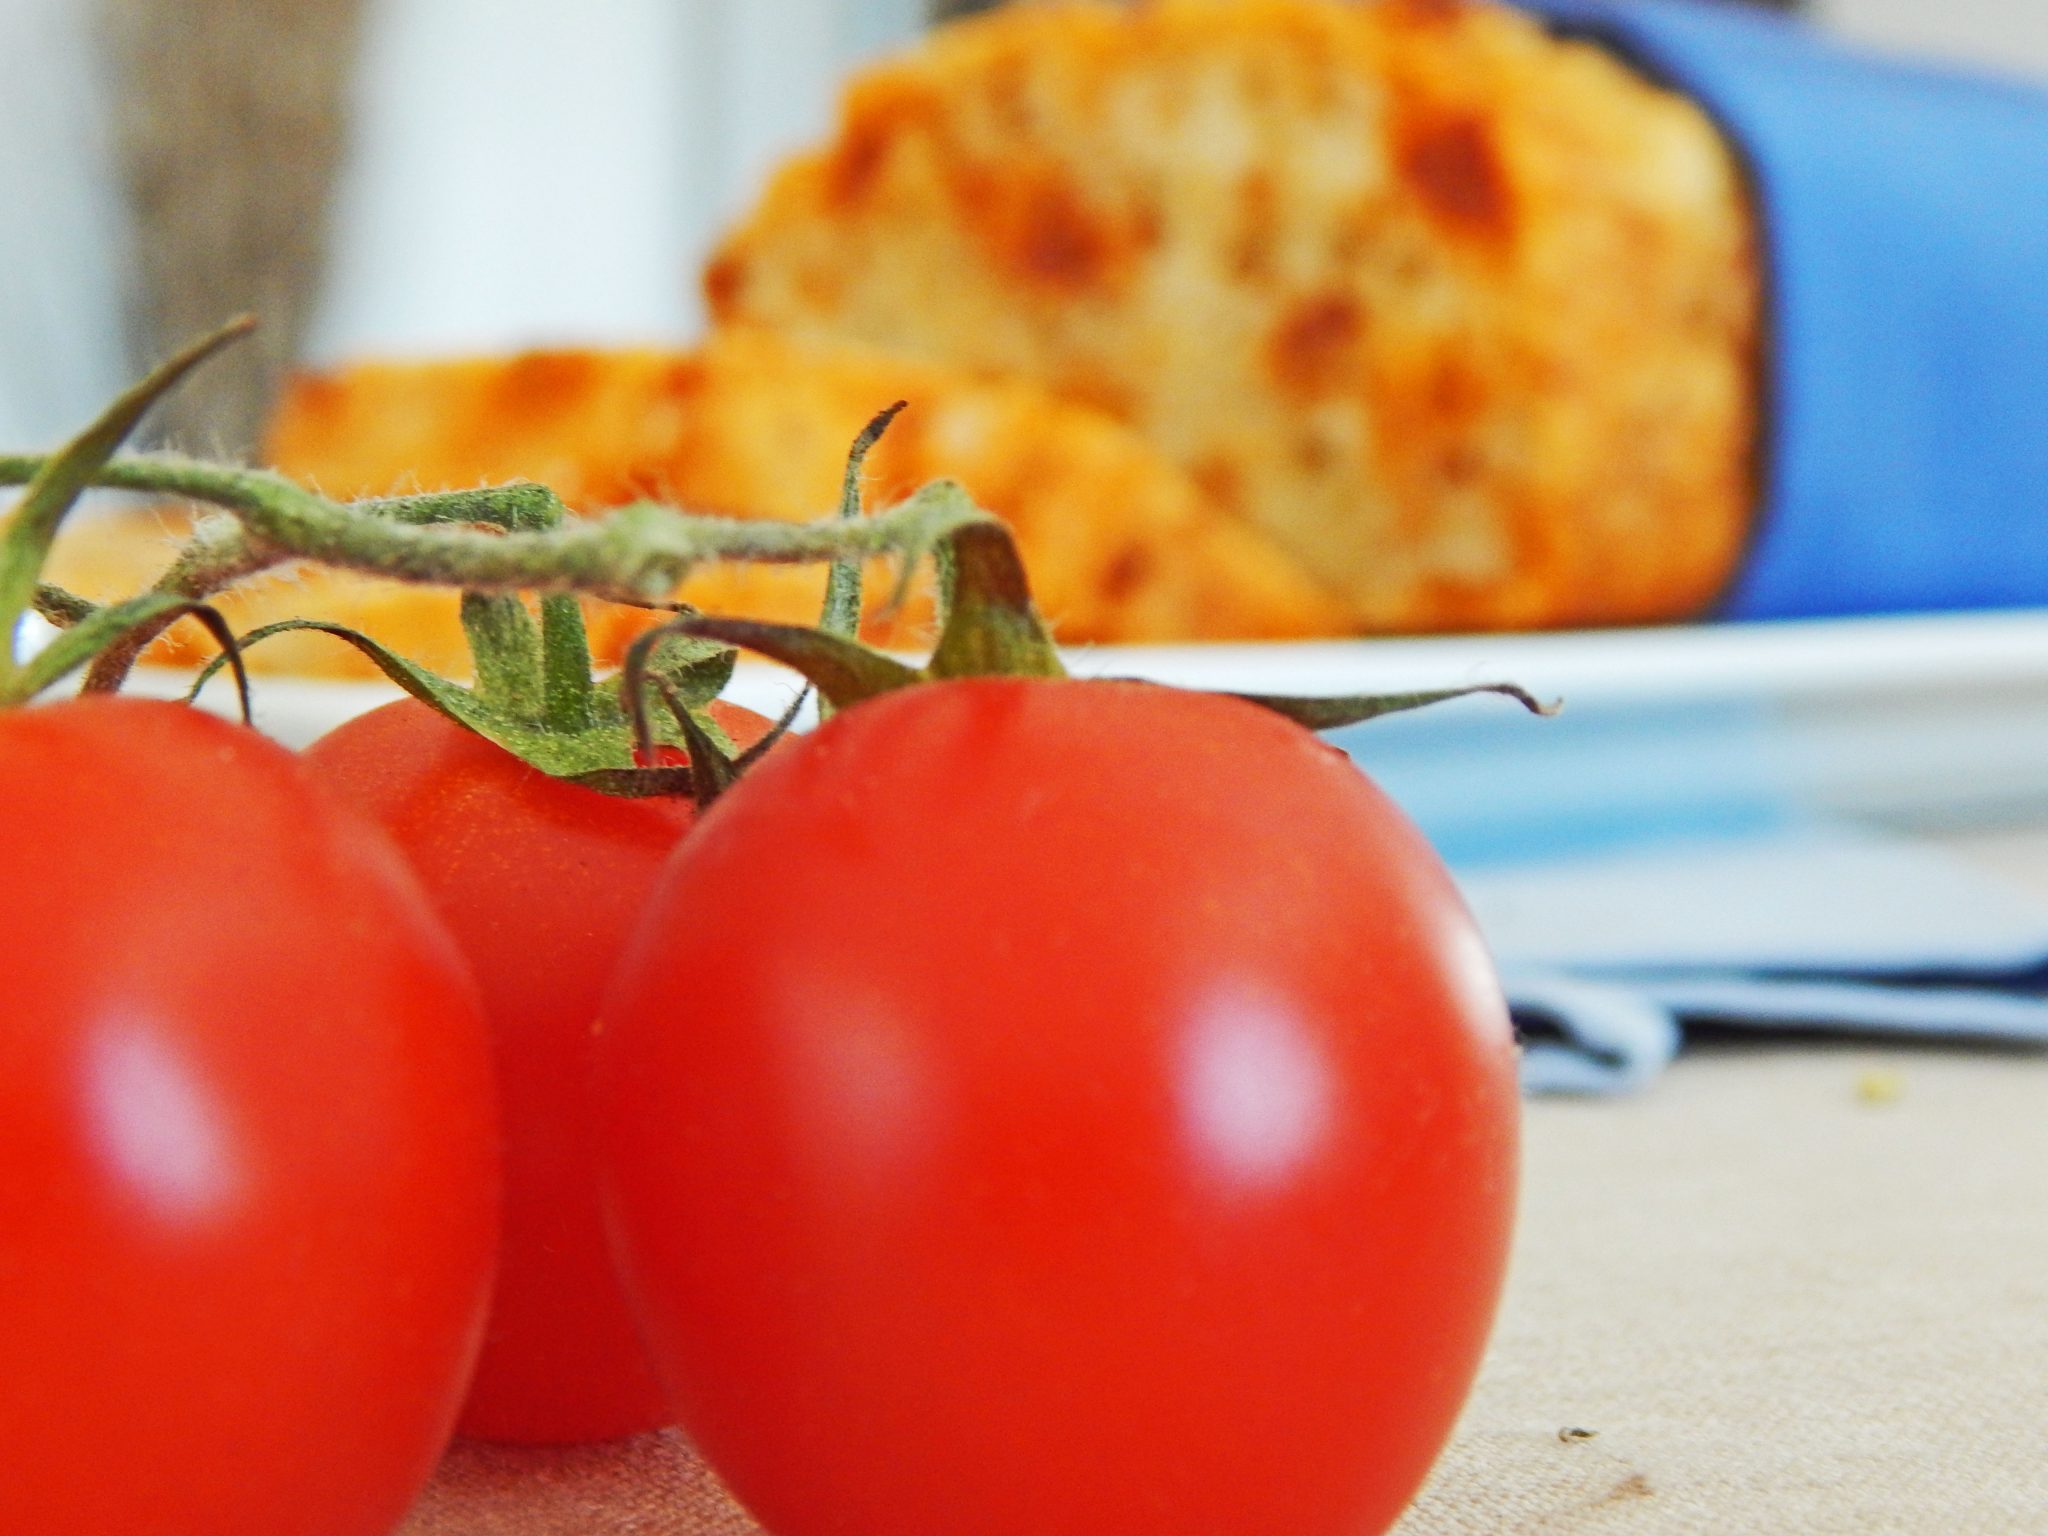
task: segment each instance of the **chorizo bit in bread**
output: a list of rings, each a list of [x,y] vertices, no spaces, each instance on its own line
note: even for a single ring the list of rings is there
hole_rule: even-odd
[[[1639,621],[1693,614],[1717,594],[1739,553],[1751,507],[1758,299],[1751,222],[1736,162],[1702,113],[1588,45],[1555,39],[1520,12],[1465,0],[1157,0],[1144,6],[1018,5],[953,26],[852,84],[833,142],[785,167],[708,268],[705,289],[716,317],[1028,376],[1131,422],[1239,521],[1268,533],[1347,599],[1359,626],[1393,630]]]
[[[953,368],[733,329],[696,352],[549,353],[494,360],[364,365],[294,380],[267,441],[269,462],[331,496],[347,498],[459,488],[523,478],[546,482],[583,513],[653,496],[705,513],[792,520],[826,516],[836,507],[849,443],[876,410],[899,398],[911,402],[866,462],[869,504],[889,505],[931,479],[951,476],[1014,527],[1041,606],[1061,639],[1075,643],[1319,636],[1343,632],[1346,610],[1265,537],[1220,515],[1173,465],[1107,414],[1022,380],[983,379]],[[454,595],[326,570],[263,579],[221,601],[237,630],[291,614],[344,621],[441,670],[465,666]],[[826,574],[821,566],[715,565],[696,572],[678,596],[711,610],[806,624],[818,617]],[[71,577],[86,591],[134,590],[170,557],[161,512],[81,539],[69,551]],[[319,636],[289,635],[252,651],[253,664],[353,676],[369,669],[354,652]],[[899,613],[879,614],[894,580],[878,570],[867,584],[871,640],[914,647],[930,635],[933,602],[927,581]],[[613,661],[655,615],[592,603],[592,641],[601,659]],[[208,641],[180,633],[152,659],[211,653]]]

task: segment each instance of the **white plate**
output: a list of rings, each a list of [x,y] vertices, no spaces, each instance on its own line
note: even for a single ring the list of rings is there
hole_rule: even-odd
[[[1708,833],[1819,811],[1923,826],[2033,817],[2048,809],[2048,610],[2025,611],[1541,634],[1301,643],[1090,648],[1069,653],[1078,676],[1131,676],[1225,690],[1310,694],[1412,689],[1509,679],[1566,704],[1557,720],[1534,720],[1501,699],[1478,698],[1345,731],[1336,738],[1403,801],[1454,859],[1478,864],[1634,839]],[[295,745],[396,694],[383,684],[256,678],[257,723]],[[730,694],[741,702],[777,712],[795,693],[790,674],[763,662],[743,661]],[[154,672],[137,677],[139,691],[174,693],[181,678]],[[208,707],[230,710],[230,691],[216,683]]]

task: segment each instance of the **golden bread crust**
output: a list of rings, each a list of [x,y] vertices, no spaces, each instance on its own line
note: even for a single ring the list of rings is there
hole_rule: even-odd
[[[1083,3],[1012,6],[952,27],[852,84],[832,143],[786,166],[706,271],[706,293],[716,318],[1019,374],[1116,413],[1179,464],[1234,518],[1268,533],[1348,600],[1358,627],[1398,630],[1630,622],[1691,615],[1714,598],[1737,560],[1751,514],[1759,296],[1750,214],[1736,161],[1700,111],[1588,45],[1554,39],[1517,11],[1467,0],[1158,0],[1130,10]]]
[[[900,398],[910,403],[869,458],[864,488],[870,508],[892,504],[929,480],[951,475],[1014,528],[1042,608],[1061,640],[1084,643],[1302,637],[1343,632],[1346,610],[1261,534],[1234,524],[1209,505],[1185,475],[1107,414],[1018,379],[984,379],[954,368],[732,328],[695,353],[581,352],[412,364],[370,363],[293,381],[266,445],[273,466],[338,498],[467,487],[524,478],[551,484],[577,510],[590,513],[643,496],[739,518],[811,519],[835,509],[849,443],[876,410]],[[366,630],[408,656],[461,670],[463,653],[453,595],[325,571],[262,580],[222,601],[237,630],[289,614],[334,619]],[[823,598],[824,568],[715,565],[693,574],[678,596],[709,610],[800,623],[815,622]],[[88,596],[136,590],[170,558],[166,513],[70,540],[65,570]],[[925,581],[897,614],[881,614],[894,577],[878,563],[867,584],[870,640],[908,648],[929,639],[933,603]],[[331,639],[290,635],[254,651],[255,664],[338,675],[366,675],[369,665]],[[593,650],[609,663],[655,615],[591,603]],[[183,633],[157,655],[170,660],[208,651],[207,642]]]

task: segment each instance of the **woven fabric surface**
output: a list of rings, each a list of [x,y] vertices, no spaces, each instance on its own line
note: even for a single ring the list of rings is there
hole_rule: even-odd
[[[1654,1088],[1628,1101],[1530,1104],[1522,1232],[1504,1314],[1469,1412],[1399,1536],[1518,1536],[1523,1533],[2011,1533],[2048,1532],[2048,1062],[2036,1056],[1833,1045],[1696,1049]],[[403,1536],[749,1536],[756,1530],[673,1435],[562,1453],[465,1446],[454,1452]]]
[[[1505,1312],[1473,1402],[1401,1536],[1498,1536],[1502,1533],[1986,1533],[2048,1532],[2048,1088],[2048,1063],[2037,1057],[1839,1046],[1728,1046],[1683,1058],[1667,1079],[1633,1101],[1531,1105],[1522,1236]]]
[[[400,1536],[758,1536],[759,1528],[733,1503],[679,1435],[671,1431],[610,1445],[554,1450],[463,1444],[454,1448]]]

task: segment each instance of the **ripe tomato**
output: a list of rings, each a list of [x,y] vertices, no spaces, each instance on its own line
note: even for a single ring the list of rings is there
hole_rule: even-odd
[[[602,1073],[609,1118],[606,1193],[633,1293],[683,1425],[760,1521],[780,1536],[1353,1536],[1391,1523],[1441,1447],[1474,1373],[1504,1273],[1516,1175],[1518,1107],[1510,1026],[1487,957],[1439,861],[1402,815],[1339,753],[1255,705],[1135,684],[981,678],[891,692],[839,715],[725,795],[672,861],[605,1005]]]
[[[346,722],[304,754],[315,776],[383,826],[396,840],[479,979],[496,1057],[504,1124],[506,1203],[497,1292],[461,1431],[482,1438],[541,1443],[599,1440],[651,1429],[671,1421],[620,1289],[600,1220],[587,1091],[592,1026],[599,996],[664,861],[694,819],[692,803],[680,798],[621,799],[551,778],[410,699]],[[712,712],[742,746],[759,738],[769,723],[752,712],[718,704]]]
[[[0,1529],[53,1536],[386,1536],[426,1479],[451,1430],[482,1328],[496,1243],[497,1151],[487,1045],[467,972],[385,839],[317,791],[291,754],[243,729],[173,704],[97,699],[0,714],[0,1313]]]

